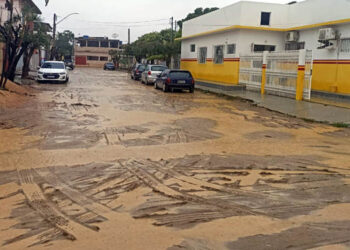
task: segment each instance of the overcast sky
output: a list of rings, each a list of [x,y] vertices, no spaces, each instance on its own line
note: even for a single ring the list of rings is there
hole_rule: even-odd
[[[88,35],[91,36],[107,36],[111,38],[113,34],[118,34],[118,38],[124,42],[127,41],[127,31],[130,26],[131,32],[131,39],[133,41],[143,34],[154,31],[159,31],[170,26],[169,18],[173,16],[175,20],[180,20],[197,7],[224,7],[238,1],[236,0],[125,0],[50,0],[49,6],[45,7],[44,0],[33,0],[43,12],[43,17],[46,22],[52,23],[53,15],[55,13],[59,16],[58,20],[75,11],[81,14],[72,16],[58,25],[58,31],[63,31],[67,29],[72,30],[76,36]],[[292,0],[255,0],[261,2],[281,3],[285,4]]]

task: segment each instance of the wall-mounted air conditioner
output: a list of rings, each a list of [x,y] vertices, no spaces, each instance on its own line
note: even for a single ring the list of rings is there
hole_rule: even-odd
[[[298,41],[300,36],[298,31],[291,31],[286,33],[286,37],[285,37],[286,42],[296,42]]]
[[[324,28],[319,30],[319,41],[323,41],[336,40],[337,34],[336,30],[333,28]]]

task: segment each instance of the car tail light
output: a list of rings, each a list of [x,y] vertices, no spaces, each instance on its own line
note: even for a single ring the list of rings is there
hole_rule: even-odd
[[[195,82],[193,78],[192,80],[192,84],[195,84]]]
[[[151,71],[148,71],[148,75],[151,75]]]
[[[139,70],[136,70],[137,75],[139,72]]]
[[[167,78],[166,83],[170,84],[171,83],[171,79],[169,78]]]

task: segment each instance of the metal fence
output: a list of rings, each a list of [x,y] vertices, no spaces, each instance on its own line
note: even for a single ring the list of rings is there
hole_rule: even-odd
[[[241,54],[240,57],[240,76],[239,74],[240,83],[242,83],[246,85],[247,89],[260,89],[261,85],[262,75],[262,71],[263,57],[262,53],[253,53],[251,54]]]
[[[286,51],[284,52],[272,52],[268,53],[267,58],[266,82],[265,89],[268,92],[272,94],[291,97],[295,97],[296,91],[299,61],[299,51]],[[310,99],[311,95],[311,75],[312,55],[312,51],[307,51],[306,56],[306,65],[304,85],[304,91],[303,95],[304,99]]]
[[[299,55],[300,51],[285,51],[283,52],[269,52],[267,55],[267,61],[266,78],[265,91],[270,94],[291,97],[295,98],[296,91],[299,61]],[[248,54],[241,55],[240,72],[240,83],[246,84],[247,89],[261,89],[263,54],[261,53],[254,53],[246,55]],[[304,90],[303,95],[304,99],[311,99],[312,58],[312,51],[306,51],[305,77],[304,84]]]

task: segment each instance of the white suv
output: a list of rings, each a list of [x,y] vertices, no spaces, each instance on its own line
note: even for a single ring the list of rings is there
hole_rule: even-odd
[[[51,81],[67,83],[69,80],[69,75],[64,63],[65,62],[57,61],[47,61],[38,69],[37,76],[37,81],[40,82],[47,81]]]

